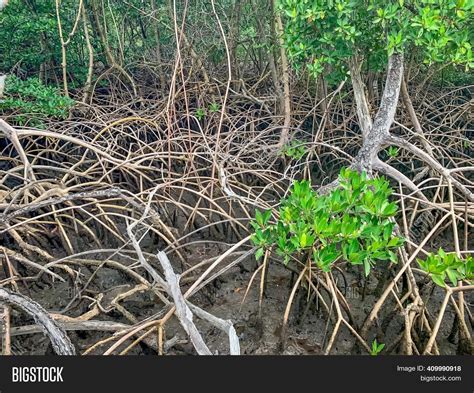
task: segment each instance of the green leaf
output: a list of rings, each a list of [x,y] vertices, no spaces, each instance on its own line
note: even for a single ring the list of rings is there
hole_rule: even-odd
[[[404,240],[398,237],[394,237],[392,238],[391,238],[387,245],[387,246],[391,248],[401,246],[403,244]]]
[[[389,251],[389,256],[390,254],[389,258],[392,263],[397,264],[398,262],[397,254],[391,251]]]
[[[376,339],[373,340],[371,350],[371,355],[375,356],[379,354],[383,349],[385,346],[386,345],[382,343],[378,344]]]
[[[449,279],[453,285],[453,286],[457,286],[458,279],[458,275],[457,272],[448,268],[446,271],[446,273]]]
[[[263,213],[262,218],[264,227],[266,225],[267,225],[272,215],[272,211],[271,210],[267,210]]]
[[[370,273],[371,268],[370,261],[367,259],[365,259],[363,263],[364,264],[364,268],[365,276],[367,277]]]
[[[434,283],[441,287],[445,288],[446,286],[445,282],[444,281],[444,274],[431,274],[431,277]]]
[[[259,248],[259,250],[258,248],[255,254],[255,257],[257,261],[264,255],[264,250],[263,248]]]

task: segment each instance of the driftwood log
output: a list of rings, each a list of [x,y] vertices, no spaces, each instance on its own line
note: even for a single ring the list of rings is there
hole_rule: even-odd
[[[179,284],[179,275],[175,274],[168,258],[164,252],[159,252],[157,255],[163,269],[168,286],[167,291],[172,296],[176,309],[176,314],[186,332],[187,332],[195,348],[199,354],[206,355],[212,355],[208,347],[207,347],[193,322],[193,312],[200,318],[207,321],[220,330],[226,333],[229,337],[230,355],[240,355],[240,346],[238,337],[231,321],[221,319],[203,310],[187,301],[181,292]]]
[[[55,321],[51,317],[43,307],[34,301],[18,293],[12,292],[4,288],[0,288],[0,302],[13,306],[19,307],[21,309],[29,315],[33,317],[36,323],[49,338],[52,344],[54,352],[59,355],[75,355],[75,349],[69,338],[62,327]]]

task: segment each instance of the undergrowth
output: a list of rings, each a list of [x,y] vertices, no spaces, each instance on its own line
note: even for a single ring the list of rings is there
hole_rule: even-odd
[[[3,100],[0,100],[0,113],[3,115],[8,114],[11,122],[20,125],[24,125],[39,126],[43,125],[43,120],[47,118],[58,120],[64,120],[68,118],[70,111],[75,101],[63,95],[58,88],[44,85],[38,78],[31,78],[24,80],[12,75],[6,79],[5,88],[5,96]]]

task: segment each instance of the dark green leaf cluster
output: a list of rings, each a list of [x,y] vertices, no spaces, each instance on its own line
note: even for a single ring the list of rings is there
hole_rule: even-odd
[[[313,190],[308,181],[298,181],[294,183],[288,196],[281,203],[276,222],[271,224],[271,211],[257,212],[252,225],[255,230],[252,240],[259,247],[256,257],[261,257],[265,249],[276,248],[276,252],[283,257],[285,264],[293,257],[308,255],[323,271],[328,272],[334,263],[343,260],[355,265],[363,265],[367,276],[376,260],[388,260],[397,263],[395,250],[403,244],[403,239],[393,235],[394,224],[392,217],[397,213],[397,205],[389,200],[392,191],[384,178],[367,179],[366,174],[343,168],[340,174],[338,187],[326,195],[320,195]]]
[[[306,150],[303,142],[297,140],[293,140],[293,141],[285,145],[281,150],[281,155],[295,160],[299,160],[303,158],[307,151]]]
[[[473,0],[370,0],[366,1],[354,0],[280,0],[280,9],[286,17],[285,37],[290,58],[297,67],[305,63],[311,73],[318,75],[327,70],[333,75],[338,72],[341,79],[346,72],[348,60],[355,55],[362,56],[368,65],[378,70],[386,61],[387,57],[395,52],[403,52],[410,48],[417,48],[417,52],[422,53],[423,60],[428,63],[438,62],[460,64],[474,69],[474,58],[472,48],[473,35],[474,5]]]
[[[74,100],[64,96],[60,93],[59,89],[49,86],[45,86],[36,78],[30,78],[26,80],[22,80],[14,76],[9,76],[6,81],[5,95],[4,99],[0,102],[0,112],[13,114],[16,123],[21,124],[25,122],[27,117],[34,120],[32,125],[37,125],[40,120],[45,118],[64,119],[68,117],[70,109],[74,104]]]
[[[443,249],[439,248],[438,253],[431,253],[424,259],[417,259],[417,261],[422,270],[429,274],[434,283],[442,287],[446,287],[445,279],[449,279],[453,286],[457,286],[458,281],[466,280],[467,281],[474,281],[474,258],[469,256],[465,259],[461,259],[455,253],[446,253]]]
[[[164,0],[148,1],[137,0],[105,2],[106,7],[99,7],[100,1],[83,1],[88,20],[89,38],[94,51],[95,73],[100,75],[104,66],[110,66],[99,36],[92,9],[95,4],[109,47],[116,58],[128,65],[151,60],[159,40],[159,44],[166,47],[167,52],[174,47],[173,34],[169,21],[169,6]],[[48,84],[60,83],[59,79],[61,72],[60,66],[62,61],[61,44],[59,38],[57,17],[55,10],[55,0],[9,0],[8,5],[0,13],[0,72],[6,72],[19,68],[24,75],[31,76],[40,74],[43,81]],[[67,47],[68,86],[72,89],[83,87],[87,79],[89,56],[82,20],[80,20],[73,36],[69,37],[75,26],[80,1],[75,0],[61,0],[60,5],[61,24],[65,40],[71,39]],[[184,6],[177,2],[178,12]],[[100,83],[106,83],[107,79],[100,79]],[[157,27],[162,34],[155,34]],[[152,7],[152,3],[156,3],[156,8]]]
[[[54,2],[49,0],[39,1],[31,1],[10,0],[7,7],[4,8],[0,14],[0,70],[4,72],[19,64],[23,69],[29,70],[33,68],[37,70],[43,62],[48,61],[53,52],[57,53],[59,58],[60,50],[59,46],[55,41],[57,34],[57,27],[54,9]],[[48,42],[44,41],[48,38]]]

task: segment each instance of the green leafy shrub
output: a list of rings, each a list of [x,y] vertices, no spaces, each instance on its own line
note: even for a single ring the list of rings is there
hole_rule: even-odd
[[[206,115],[206,113],[205,109],[201,108],[198,108],[196,111],[196,118],[201,121]]]
[[[387,153],[390,158],[397,158],[399,153],[399,152],[398,148],[394,147],[395,146],[391,146],[387,149]]]
[[[339,186],[327,195],[319,195],[311,187],[308,181],[297,181],[293,185],[288,196],[281,201],[277,219],[274,224],[269,223],[272,215],[270,210],[263,212],[257,211],[255,219],[251,224],[255,231],[252,238],[254,244],[259,247],[256,256],[258,260],[266,250],[276,246],[276,252],[283,257],[285,265],[293,257],[302,257],[311,258],[322,271],[328,272],[334,263],[344,260],[354,265],[363,265],[367,276],[376,260],[389,260],[396,263],[397,259],[394,251],[403,244],[403,239],[393,236],[394,223],[392,217],[397,213],[397,205],[389,200],[392,191],[384,178],[367,179],[366,174],[343,168],[339,177]]]
[[[13,113],[13,121],[20,125],[26,124],[28,118],[31,125],[40,125],[42,119],[51,118],[60,120],[68,117],[70,109],[74,104],[74,100],[61,95],[60,90],[54,87],[43,85],[37,78],[31,78],[23,81],[15,76],[9,76],[6,81],[4,99],[0,101],[0,113]]]
[[[370,0],[366,1],[344,0],[316,0],[312,1],[290,0],[280,0],[278,4],[286,19],[285,37],[289,56],[296,67],[306,64],[309,71],[316,76],[328,70],[330,78],[334,75],[339,79],[345,79],[349,60],[354,56],[362,56],[370,68],[376,70],[382,69],[389,56],[396,52],[416,52],[425,63],[449,63],[457,65],[463,65],[468,69],[474,68],[474,57],[472,49],[472,25],[474,13],[474,2],[470,0],[390,0]]]
[[[428,273],[433,282],[442,287],[446,287],[445,279],[449,279],[453,286],[457,286],[458,281],[465,280],[470,281],[474,281],[474,258],[470,257],[463,259],[459,258],[455,253],[447,253],[442,249],[440,248],[437,254],[431,253],[424,259],[417,259],[417,261],[422,270]]]
[[[306,153],[306,150],[303,143],[301,141],[295,140],[286,145],[282,148],[280,153],[282,156],[290,158],[295,160],[299,160],[303,158]]]
[[[377,341],[375,338],[373,342],[372,341],[371,354],[372,356],[376,356],[384,349],[385,345],[386,344],[381,343],[377,343]]]
[[[212,103],[211,103],[209,107],[209,111],[212,113],[216,113],[220,111],[220,105],[218,103],[214,102]]]

